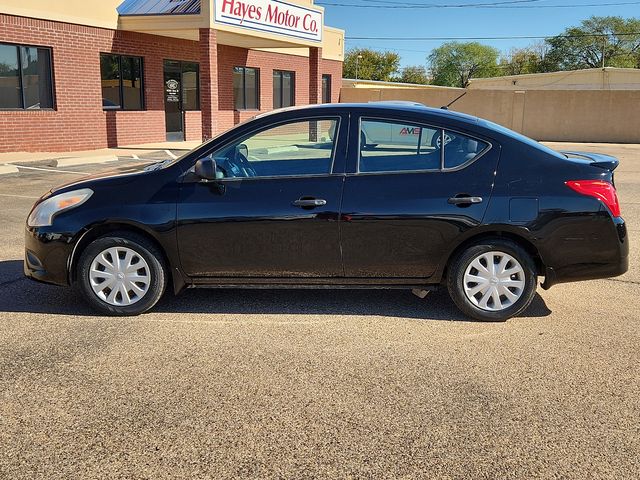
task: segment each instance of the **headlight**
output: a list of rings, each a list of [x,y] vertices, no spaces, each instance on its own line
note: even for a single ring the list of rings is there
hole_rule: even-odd
[[[50,226],[55,216],[64,211],[80,206],[90,198],[93,193],[92,189],[81,189],[52,196],[38,204],[32,211],[28,218],[27,223],[29,227],[35,227]]]

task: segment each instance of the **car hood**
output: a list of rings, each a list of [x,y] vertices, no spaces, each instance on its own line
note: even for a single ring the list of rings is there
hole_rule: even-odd
[[[91,184],[98,182],[113,182],[114,185],[121,185],[126,184],[132,181],[137,177],[141,175],[145,175],[163,168],[169,165],[172,160],[166,160],[151,164],[135,166],[121,167],[109,171],[82,177],[55,187],[50,191],[50,195],[77,188],[91,188]]]

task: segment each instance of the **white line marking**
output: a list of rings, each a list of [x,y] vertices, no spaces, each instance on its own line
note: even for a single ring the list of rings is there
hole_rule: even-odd
[[[65,173],[83,175],[90,175],[88,174],[90,173],[65,170],[58,170],[45,168],[35,167],[24,166],[16,164],[13,164],[20,169],[26,169],[30,170],[43,171],[59,173]]]
[[[0,193],[0,196],[7,197],[17,198],[32,199],[37,199],[41,197],[29,196],[18,195],[8,194],[4,194]]]
[[[173,160],[174,158],[174,160],[178,158],[178,157],[174,155],[171,151],[167,150],[164,150],[166,154],[167,153]]]
[[[132,154],[131,157],[135,160],[140,160],[140,159],[136,154]]]

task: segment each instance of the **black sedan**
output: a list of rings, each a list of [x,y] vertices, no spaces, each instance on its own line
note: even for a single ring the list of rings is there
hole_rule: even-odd
[[[500,321],[522,313],[533,299],[540,275],[545,289],[557,283],[618,276],[628,269],[628,239],[614,185],[615,157],[585,153],[557,153],[517,133],[479,118],[413,104],[324,104],[281,110],[260,116],[218,136],[176,160],[88,178],[53,189],[36,202],[28,218],[26,232],[25,274],[33,279],[59,285],[76,285],[90,304],[105,315],[135,315],[151,309],[169,286],[176,293],[190,287],[275,288],[395,288],[429,290],[446,285],[455,304],[467,315],[479,320]]]

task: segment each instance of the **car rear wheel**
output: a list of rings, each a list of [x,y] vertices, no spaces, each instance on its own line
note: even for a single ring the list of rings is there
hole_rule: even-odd
[[[129,232],[121,232],[98,238],[89,244],[82,254],[78,263],[77,285],[86,301],[95,309],[104,314],[125,316],[142,314],[152,308],[158,301],[164,292],[167,281],[161,253],[154,244],[143,237]]]
[[[431,146],[437,149],[441,148],[442,139],[440,133],[441,132],[436,132],[432,137],[431,142]],[[450,133],[445,132],[444,136],[445,140],[445,145],[449,144],[453,139],[455,137],[452,137]]]
[[[483,242],[469,247],[460,253],[451,264],[448,275],[448,288],[452,299],[462,312],[475,319],[483,321],[504,321],[521,313],[529,306],[535,295],[537,278],[533,262],[529,254],[517,244],[507,240],[497,239]]]

